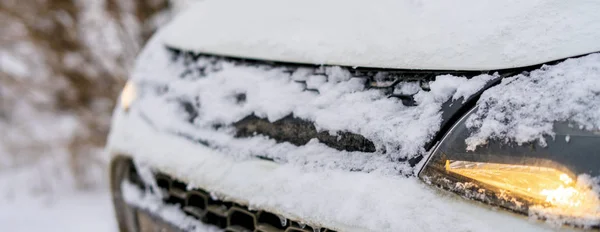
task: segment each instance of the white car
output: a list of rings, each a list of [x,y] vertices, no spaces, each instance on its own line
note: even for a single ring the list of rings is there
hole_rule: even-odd
[[[600,12],[600,1],[485,1],[475,0],[441,1],[399,0],[395,1],[289,0],[204,0],[194,4],[157,33],[145,47],[116,107],[107,149],[113,157],[111,168],[113,198],[121,231],[400,231],[521,231],[598,230],[600,226]]]

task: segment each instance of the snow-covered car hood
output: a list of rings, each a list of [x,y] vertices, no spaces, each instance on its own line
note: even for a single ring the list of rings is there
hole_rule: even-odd
[[[240,0],[201,0],[167,26],[166,44],[174,47],[203,53],[288,62],[368,67],[415,69],[482,70],[502,69],[532,65],[592,52],[600,51],[600,14],[600,1],[589,1],[536,0],[532,1],[488,1],[470,0],[450,1],[438,0],[432,1],[410,0],[355,1],[335,0],[326,1],[312,0],[295,0],[291,1],[269,0],[244,1]]]

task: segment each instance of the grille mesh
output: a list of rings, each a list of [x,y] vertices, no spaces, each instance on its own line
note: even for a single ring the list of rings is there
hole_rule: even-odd
[[[211,194],[201,189],[196,189],[188,190],[186,184],[174,179],[169,176],[158,172],[155,176],[156,182],[162,194],[164,203],[169,204],[178,204],[185,213],[207,224],[213,225],[223,229],[227,232],[336,232],[333,230],[322,228],[314,227],[290,220],[267,211],[259,210],[252,210],[243,205],[226,201],[217,200],[211,196]],[[137,185],[141,187],[147,184],[137,182]]]

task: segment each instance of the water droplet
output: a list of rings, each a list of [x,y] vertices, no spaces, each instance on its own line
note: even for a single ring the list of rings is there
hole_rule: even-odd
[[[286,218],[282,216],[278,216],[280,220],[281,224],[281,226],[285,227],[287,224],[287,218]]]
[[[299,222],[298,223],[300,227],[300,228],[304,229],[306,226],[306,224]]]

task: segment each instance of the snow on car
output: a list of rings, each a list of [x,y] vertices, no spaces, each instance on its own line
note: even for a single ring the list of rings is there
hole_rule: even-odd
[[[599,229],[600,223],[600,54],[600,27],[599,4],[594,2],[492,2],[466,1],[456,2],[382,1],[376,4],[359,1],[207,1],[197,3],[154,36],[141,54],[115,112],[107,150],[114,155],[111,175],[113,194],[119,225],[124,232],[155,228],[190,231],[428,231],[436,230],[475,231]]]

